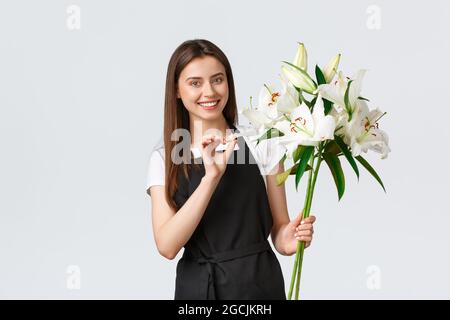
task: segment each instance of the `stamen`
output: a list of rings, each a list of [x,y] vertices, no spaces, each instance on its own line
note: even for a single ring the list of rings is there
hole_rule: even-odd
[[[293,120],[296,121],[297,121],[304,126],[306,126],[306,119],[302,118],[303,117],[299,117]]]
[[[378,122],[387,112],[384,112],[381,116],[377,118],[374,122]]]
[[[276,102],[277,99],[280,95],[280,93],[276,92],[274,93],[272,93],[272,99],[271,97],[272,101],[272,102]]]
[[[291,129],[290,127],[291,132],[297,133],[297,131],[295,127],[291,124]]]

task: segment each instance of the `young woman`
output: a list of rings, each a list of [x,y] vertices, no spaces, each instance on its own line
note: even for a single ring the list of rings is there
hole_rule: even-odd
[[[275,174],[284,171],[282,164],[275,166],[268,161],[260,163],[254,146],[243,136],[228,141],[224,139],[230,131],[239,132],[236,127],[237,112],[234,83],[230,64],[224,53],[214,44],[206,40],[190,40],[181,44],[174,52],[169,62],[166,81],[163,145],[155,148],[151,155],[148,174],[147,191],[151,198],[153,231],[157,247],[161,255],[172,260],[184,246],[184,252],[176,268],[175,299],[286,299],[284,281],[279,262],[267,239],[270,233],[275,248],[281,255],[291,255],[295,253],[298,240],[305,241],[308,248],[312,240],[314,215],[301,222],[301,215],[290,221],[288,213],[284,186],[276,186]],[[263,166],[275,167],[269,176],[261,176]],[[189,133],[188,142],[180,140],[174,132]],[[223,148],[223,153],[218,150],[220,144]],[[179,148],[184,142],[184,148]]]

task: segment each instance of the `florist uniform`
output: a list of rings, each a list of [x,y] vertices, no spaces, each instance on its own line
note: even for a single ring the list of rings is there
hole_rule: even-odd
[[[243,136],[240,136],[223,175],[214,192],[199,224],[191,237],[185,245],[183,254],[176,267],[175,299],[200,299],[204,300],[215,299],[286,299],[282,271],[278,260],[268,241],[273,223],[266,188],[265,174],[278,163],[280,150],[266,148],[268,143],[260,143],[260,148]],[[180,208],[196,189],[205,173],[200,152],[192,148],[195,163],[200,163],[197,169],[189,164],[189,181],[182,174],[178,177],[179,187],[173,196],[176,203]],[[164,148],[155,148],[151,155],[148,173],[147,193],[152,185],[164,185]],[[233,125],[229,125],[236,132],[240,131]]]

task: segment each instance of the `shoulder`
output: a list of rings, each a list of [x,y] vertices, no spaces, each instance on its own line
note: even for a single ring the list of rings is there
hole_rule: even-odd
[[[157,163],[161,162],[164,163],[165,155],[165,153],[164,148],[160,148],[156,149],[153,149],[150,156],[150,163]]]

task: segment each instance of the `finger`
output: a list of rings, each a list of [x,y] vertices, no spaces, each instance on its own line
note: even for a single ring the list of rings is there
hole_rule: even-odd
[[[294,235],[295,237],[302,236],[312,236],[313,232],[312,234],[312,230],[303,230],[301,231],[297,231]]]
[[[210,143],[213,137],[213,135],[209,134],[202,136],[202,144],[206,144],[206,145]]]
[[[307,223],[314,223],[316,221],[316,217],[312,215],[310,216],[304,220],[306,224]]]
[[[236,139],[237,139],[238,135],[235,133],[233,133],[224,138],[224,140],[225,142],[223,143],[231,142]]]
[[[297,227],[296,228],[297,231],[302,230],[311,230],[313,229],[313,225],[308,223],[309,224],[302,224]]]
[[[202,145],[205,146],[206,146],[214,142],[218,139],[221,140],[221,137],[213,134],[204,134],[206,135],[202,136]]]
[[[205,148],[203,149],[206,150],[212,157],[215,155],[215,151],[216,147],[220,144],[220,138],[214,136],[207,140],[207,144]]]
[[[224,157],[228,162],[228,160],[233,152],[234,152],[234,149],[237,142],[237,139],[232,140],[234,141],[229,142],[226,149],[224,153]]]
[[[203,146],[202,155],[204,163],[208,165],[212,164],[214,162],[215,150],[215,149],[218,144],[215,140],[217,139],[213,136],[205,136],[204,140],[203,141]]]
[[[292,220],[292,223],[296,226],[297,226],[301,223],[302,219],[303,211],[301,213]]]
[[[299,241],[309,242],[312,241],[312,237],[310,236],[300,236],[295,238]]]

